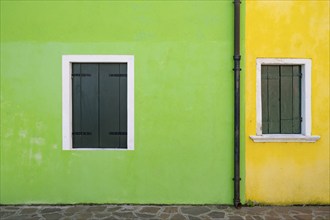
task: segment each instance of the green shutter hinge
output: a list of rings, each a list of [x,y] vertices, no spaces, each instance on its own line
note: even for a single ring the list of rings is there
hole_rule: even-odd
[[[127,77],[127,74],[109,74],[110,77]]]
[[[89,77],[92,75],[90,74],[72,74],[72,77]]]
[[[302,116],[300,119],[300,122],[304,121],[303,120]]]

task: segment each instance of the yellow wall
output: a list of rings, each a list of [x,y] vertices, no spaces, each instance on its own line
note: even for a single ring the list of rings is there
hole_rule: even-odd
[[[283,1],[246,0],[246,98],[246,200],[260,203],[275,204],[330,204],[330,198],[329,186],[330,182],[329,167],[329,0],[317,0],[309,1],[305,0]],[[322,138],[315,143],[254,143],[248,136],[256,134],[256,58],[308,58],[312,60],[312,135],[318,135]]]

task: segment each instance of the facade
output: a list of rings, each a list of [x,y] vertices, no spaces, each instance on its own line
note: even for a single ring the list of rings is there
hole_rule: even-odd
[[[1,1],[1,143],[0,204],[43,204],[100,203],[163,204],[232,204],[234,192],[234,93],[233,54],[234,41],[233,4],[229,1],[135,1],[67,2],[61,1],[33,2]],[[243,1],[241,5],[241,130],[241,202],[272,204],[330,204],[329,197],[329,51],[329,1]],[[266,132],[262,110],[263,70],[266,66],[299,68],[302,79],[296,81],[301,89],[293,106],[302,106],[297,114],[303,116],[303,122],[294,124],[296,130],[277,138]],[[127,127],[116,130],[106,127],[112,119],[105,117],[102,112],[116,111],[101,102],[115,79],[117,88],[125,84],[123,100],[118,96],[119,110],[120,119]],[[113,139],[102,138],[103,124],[107,134],[116,139],[122,148],[104,148],[104,143],[111,145]],[[86,104],[80,96],[93,93]],[[99,123],[95,128],[89,128],[90,121]],[[101,71],[118,68],[120,72]],[[89,126],[77,131],[84,122]],[[103,78],[103,73],[112,80]],[[122,103],[128,104],[121,108]]]
[[[251,202],[271,204],[329,204],[330,193],[329,162],[329,74],[329,1],[247,1],[246,6],[246,76],[245,103],[246,115],[245,119],[246,166],[246,199]],[[309,83],[310,91],[302,95],[302,109],[310,109],[310,113],[302,119],[302,125],[309,121],[309,125],[306,125],[306,136],[310,136],[309,140],[297,139],[274,140],[286,142],[271,142],[267,140],[263,142],[255,142],[251,137],[256,136],[257,130],[257,71],[257,62],[265,58],[272,59],[276,63],[286,62],[290,63],[294,62],[302,64],[306,67],[310,65],[309,80],[305,82],[303,77],[302,91]],[[284,94],[289,97],[289,92]],[[309,108],[306,103],[310,102]]]
[[[232,52],[233,42],[232,1],[206,2],[107,2],[78,1],[68,2],[61,1],[33,2],[1,1],[1,196],[1,204],[32,203],[183,203],[188,204],[217,203],[232,204],[233,194],[232,182],[233,174],[233,93]],[[62,59],[64,55],[121,55],[134,56],[134,150],[64,150],[62,144],[62,120],[66,115],[62,113],[62,98],[66,98],[62,75]]]

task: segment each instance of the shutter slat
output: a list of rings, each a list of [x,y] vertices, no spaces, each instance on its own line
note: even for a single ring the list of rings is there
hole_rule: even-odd
[[[280,87],[281,89],[280,93],[281,95],[281,104],[280,102],[281,110],[281,133],[284,134],[291,134],[292,132],[293,119],[292,108],[293,110],[292,101],[292,97],[293,99],[292,92],[292,66],[286,65],[280,67],[281,77]]]
[[[72,133],[79,132],[81,131],[81,99],[80,95],[81,87],[80,77],[71,77],[72,79]],[[79,135],[72,135],[72,148],[76,148],[81,146],[81,136]],[[75,74],[80,74],[80,64],[72,64],[72,73]]]
[[[268,79],[267,66],[263,65],[261,67],[261,82],[262,82],[261,86],[262,86],[261,90],[262,98],[262,133],[264,134],[268,134],[269,132],[269,128],[268,123],[269,125],[268,110]]]
[[[122,132],[127,132],[127,77],[121,77],[119,78],[120,84],[120,127],[119,131]],[[118,138],[120,138],[120,148],[127,148],[127,135],[122,135]],[[120,75],[124,75],[123,76],[127,74],[127,64],[120,64]]]
[[[292,133],[297,134],[301,133],[301,88],[301,76],[300,78],[301,71],[301,67],[299,66],[293,66],[293,80],[292,84],[293,92],[293,99],[292,103],[293,107],[293,120]]]
[[[280,99],[279,93],[280,95],[279,87],[280,83],[279,76],[279,66],[268,66],[267,71],[268,69],[268,99],[269,107],[268,105],[269,113],[269,133],[272,134],[276,134],[280,133],[280,103],[279,99]]]

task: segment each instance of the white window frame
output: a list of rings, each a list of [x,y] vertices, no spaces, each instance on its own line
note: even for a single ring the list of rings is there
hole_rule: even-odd
[[[256,63],[256,135],[251,135],[250,138],[255,142],[316,142],[321,136],[311,136],[311,125],[312,121],[311,116],[311,74],[312,64],[311,59],[305,59],[283,58],[257,58]],[[262,110],[261,77],[261,65],[300,65],[302,73],[301,84],[301,115],[302,119],[301,128],[301,134],[262,134]]]
[[[65,150],[134,150],[134,55],[63,55],[62,58],[62,149]],[[72,63],[127,63],[127,130],[127,148],[123,149],[109,148],[73,148],[72,145],[72,83],[71,79],[72,71]]]

